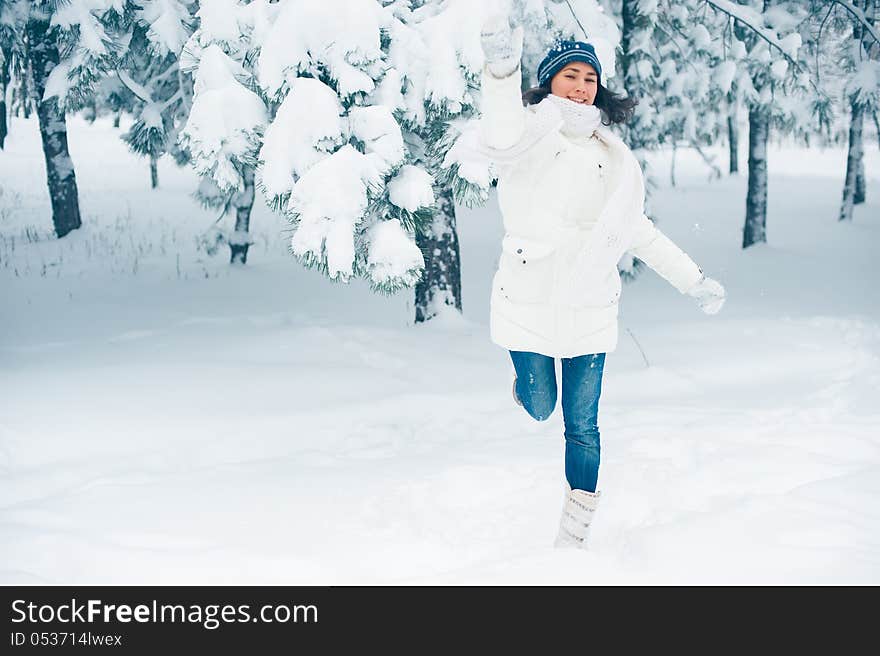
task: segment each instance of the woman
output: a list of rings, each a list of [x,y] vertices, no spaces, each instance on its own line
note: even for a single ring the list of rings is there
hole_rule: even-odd
[[[539,87],[520,95],[522,28],[510,29],[505,19],[494,18],[485,23],[481,36],[485,59],[482,83],[483,100],[480,133],[483,149],[493,158],[498,174],[498,198],[506,232],[491,292],[491,340],[509,351],[515,372],[513,398],[537,421],[547,420],[558,401],[555,359],[561,359],[561,401],[564,418],[566,493],[556,546],[586,546],[589,528],[600,497],[597,487],[600,447],[597,417],[605,355],[615,349],[618,335],[617,318],[621,284],[616,264],[627,250],[648,265],[680,291],[696,298],[704,312],[716,314],[725,300],[724,288],[709,277],[644,215],[644,184],[640,166],[628,147],[606,127],[629,119],[636,102],[612,94],[602,84],[602,68],[592,44],[574,41],[559,41],[541,62],[537,72]]]

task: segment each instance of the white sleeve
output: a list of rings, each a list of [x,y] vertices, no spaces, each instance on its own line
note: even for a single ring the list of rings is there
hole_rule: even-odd
[[[641,260],[682,293],[686,292],[701,279],[703,273],[699,266],[671,240],[655,227],[654,223],[646,216],[642,215],[639,221],[629,252]]]
[[[519,142],[524,132],[525,124],[525,109],[522,103],[520,66],[518,66],[512,74],[504,78],[496,78],[484,67],[482,75],[482,96],[480,130],[480,136],[484,145],[494,149],[503,150],[510,148]]]

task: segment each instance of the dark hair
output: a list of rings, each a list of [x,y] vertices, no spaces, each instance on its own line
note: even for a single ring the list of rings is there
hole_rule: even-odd
[[[603,113],[603,125],[608,125],[628,122],[633,116],[635,108],[638,103],[637,99],[612,92],[599,83],[594,103]],[[546,85],[531,88],[523,93],[522,98],[524,105],[536,104],[540,102],[551,93],[549,81]]]

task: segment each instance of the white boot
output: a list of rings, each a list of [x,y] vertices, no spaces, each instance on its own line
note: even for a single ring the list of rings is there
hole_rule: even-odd
[[[587,548],[587,542],[589,531],[601,494],[600,492],[590,492],[578,489],[572,490],[566,481],[566,495],[561,517],[559,531],[554,546],[561,547]]]

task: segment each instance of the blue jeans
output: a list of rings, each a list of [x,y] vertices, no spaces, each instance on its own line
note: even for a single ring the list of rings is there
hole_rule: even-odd
[[[565,474],[571,488],[595,492],[597,483],[600,458],[600,436],[598,428],[598,408],[605,357],[605,352],[562,359],[562,404],[564,423],[565,451]],[[516,393],[529,415],[539,421],[546,420],[553,412],[557,399],[557,384],[554,358],[532,352],[510,351],[516,374]]]

